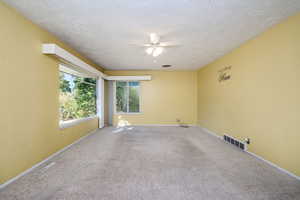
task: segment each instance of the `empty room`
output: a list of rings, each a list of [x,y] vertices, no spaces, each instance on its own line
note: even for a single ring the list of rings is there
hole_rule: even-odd
[[[215,200],[300,200],[300,0],[294,0],[119,0],[0,0],[0,95],[0,200]]]

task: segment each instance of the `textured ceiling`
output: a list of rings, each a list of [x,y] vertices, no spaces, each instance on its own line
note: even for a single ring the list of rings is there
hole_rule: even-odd
[[[53,33],[65,42],[104,68],[113,70],[136,69],[160,69],[162,64],[172,64],[174,69],[183,70],[196,69],[209,63],[220,57],[283,19],[300,11],[300,0],[103,0],[99,1],[94,0],[3,0],[14,7],[31,20]],[[169,48],[160,56],[156,59],[146,54],[143,48],[131,44],[141,44],[149,42],[148,34],[152,32],[158,33],[163,41],[171,42],[180,46]]]

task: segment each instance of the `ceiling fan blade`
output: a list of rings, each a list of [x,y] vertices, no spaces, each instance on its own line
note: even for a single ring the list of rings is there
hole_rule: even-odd
[[[175,47],[182,46],[180,44],[176,44],[169,42],[163,42],[161,43],[157,46],[164,47]]]
[[[133,44],[129,44],[132,45],[142,47],[151,47],[153,45],[149,44],[137,44],[131,43]]]

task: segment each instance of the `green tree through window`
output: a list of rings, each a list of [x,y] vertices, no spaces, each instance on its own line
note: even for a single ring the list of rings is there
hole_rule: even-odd
[[[140,95],[139,93],[140,83],[135,81],[117,81],[116,84],[116,111],[119,113],[135,113],[140,112]]]
[[[75,119],[88,117],[96,115],[96,79],[79,77],[62,72],[60,72],[60,94],[59,98],[60,108],[60,120],[65,121]]]

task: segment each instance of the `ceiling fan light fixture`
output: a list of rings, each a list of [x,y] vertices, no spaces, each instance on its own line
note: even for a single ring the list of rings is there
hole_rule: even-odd
[[[160,37],[155,33],[150,33],[150,40],[152,44],[158,44],[160,39]]]
[[[154,48],[152,47],[150,47],[146,49],[146,53],[149,55],[151,55],[153,52]]]
[[[153,56],[156,57],[160,55],[163,51],[163,48],[161,47],[156,47],[153,52]]]

